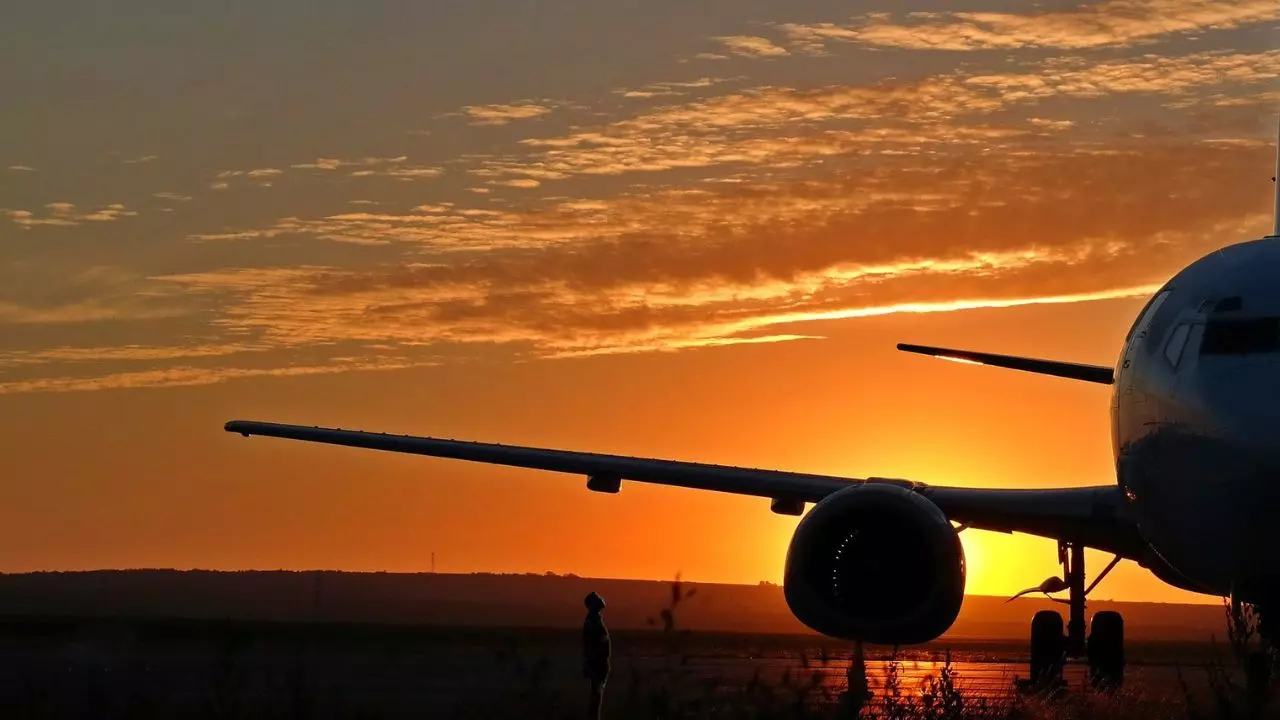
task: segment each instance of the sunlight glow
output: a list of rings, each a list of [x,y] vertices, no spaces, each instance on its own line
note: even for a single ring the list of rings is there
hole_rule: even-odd
[[[982,365],[983,363],[970,359],[952,356],[942,355],[937,355],[934,357],[954,362],[972,365]]]
[[[976,586],[978,593],[986,585],[984,573],[985,569],[983,548],[980,540],[969,530],[960,533],[959,536],[964,553],[966,573],[966,593],[974,595]]]

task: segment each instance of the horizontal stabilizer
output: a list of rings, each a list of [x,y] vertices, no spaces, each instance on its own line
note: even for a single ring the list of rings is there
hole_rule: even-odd
[[[1108,367],[968,351],[906,344],[898,344],[897,348],[902,351],[933,356],[957,361],[968,362],[1102,384],[1111,385],[1114,381],[1113,369]]]

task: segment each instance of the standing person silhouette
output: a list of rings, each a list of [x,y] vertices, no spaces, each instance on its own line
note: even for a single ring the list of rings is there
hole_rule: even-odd
[[[592,592],[583,600],[588,611],[583,626],[583,675],[591,682],[591,690],[588,713],[589,720],[600,720],[604,689],[610,669],[611,639],[601,616],[606,602],[596,592]]]

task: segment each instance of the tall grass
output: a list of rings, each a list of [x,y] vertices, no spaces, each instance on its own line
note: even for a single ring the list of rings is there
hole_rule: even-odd
[[[730,678],[707,672],[708,660],[698,654],[709,645],[680,623],[681,612],[698,594],[676,577],[663,608],[658,608],[649,622],[657,633],[656,654],[640,662],[618,662],[605,692],[606,720],[770,720],[776,718],[813,720],[1257,720],[1280,717],[1280,659],[1263,637],[1257,612],[1252,607],[1224,605],[1224,634],[1209,665],[1179,668],[1180,684],[1160,693],[1135,683],[1113,692],[1095,691],[1086,683],[1029,694],[1016,692],[1010,677],[1006,693],[982,697],[966,690],[965,679],[948,651],[939,657],[933,671],[922,678],[912,669],[913,660],[894,649],[831,651],[829,644],[799,653],[794,662],[767,672],[759,662],[750,678]],[[350,683],[326,684],[320,679],[329,648],[301,635],[293,639],[275,681],[254,676],[255,638],[234,634],[210,649],[206,699],[181,716],[194,719],[329,718],[450,717],[437,707],[393,708],[377,693],[357,698]],[[160,708],[173,705],[148,666],[159,656],[135,650],[114,660],[110,684],[84,673],[59,674],[54,666],[32,667],[10,676],[22,684],[0,708],[0,720],[34,718],[165,718]],[[569,648],[514,638],[488,651],[490,662],[476,665],[476,672],[486,672],[486,691],[466,700],[465,718],[514,718],[521,720],[580,718],[586,713],[587,683],[582,679],[579,692],[562,680],[579,670],[556,665],[576,655]],[[375,660],[371,673],[418,654],[447,660],[453,645],[401,649]],[[615,660],[635,651],[615,635]]]
[[[916,688],[905,687],[902,663],[895,648],[886,662],[878,683],[868,683],[861,647],[850,652],[843,684],[831,664],[836,660],[824,647],[816,657],[802,652],[796,669],[788,669],[776,681],[767,681],[758,670],[748,682],[734,686],[719,678],[702,678],[692,671],[693,633],[678,626],[677,609],[694,594],[677,579],[673,582],[670,603],[659,611],[664,655],[659,671],[646,674],[634,669],[628,683],[626,704],[613,703],[611,718],[699,719],[704,718],[782,718],[846,720],[853,718],[891,720],[1249,720],[1280,717],[1280,657],[1260,636],[1259,617],[1254,607],[1225,605],[1226,646],[1217,645],[1217,658],[1205,668],[1178,670],[1184,683],[1164,694],[1132,689],[1093,690],[1087,683],[1071,688],[1060,686],[1030,694],[1015,691],[1012,681],[1004,698],[967,697],[949,651],[944,654],[940,667]],[[1207,693],[1197,694],[1186,680],[1191,671],[1207,674]]]

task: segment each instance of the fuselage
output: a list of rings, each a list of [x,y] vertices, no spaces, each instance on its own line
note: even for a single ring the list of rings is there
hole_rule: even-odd
[[[1133,324],[1117,364],[1112,407],[1112,433],[1118,480],[1152,556],[1146,564],[1162,580],[1186,589],[1221,595],[1233,594],[1249,602],[1280,596],[1280,564],[1275,563],[1280,546],[1280,237],[1275,236],[1225,247],[1187,266],[1154,295]]]

